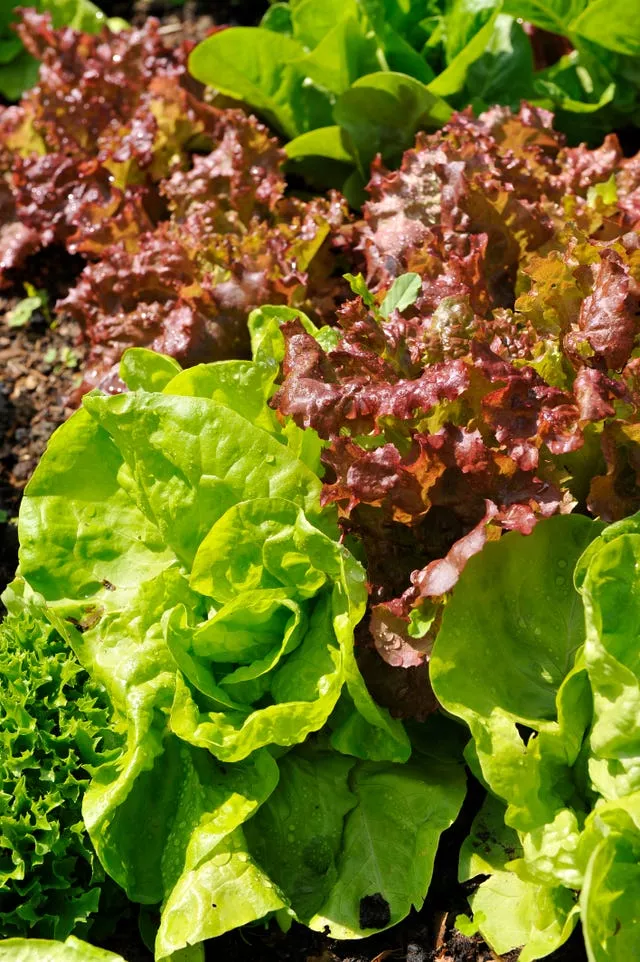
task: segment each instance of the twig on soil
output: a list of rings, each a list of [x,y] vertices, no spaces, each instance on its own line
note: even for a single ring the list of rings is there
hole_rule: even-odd
[[[437,925],[437,933],[435,943],[435,950],[438,951],[445,943],[449,913],[445,911],[437,914],[435,918]]]

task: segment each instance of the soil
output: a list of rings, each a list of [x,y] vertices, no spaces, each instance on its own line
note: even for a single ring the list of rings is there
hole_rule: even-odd
[[[17,278],[15,286],[0,298],[0,593],[13,576],[17,561],[17,533],[15,523],[22,492],[53,431],[70,415],[72,409],[65,397],[79,384],[85,350],[78,325],[63,318],[52,322],[45,312],[37,310],[23,327],[10,326],[9,314],[24,294],[22,278]],[[275,924],[247,926],[213,941],[207,948],[207,962],[357,962],[497,962],[517,962],[518,951],[498,958],[478,936],[468,937],[454,929],[456,915],[469,913],[466,897],[473,888],[457,883],[457,852],[483,799],[483,788],[470,776],[470,789],[458,821],[442,836],[428,899],[420,912],[412,912],[404,922],[382,934],[361,941],[337,942],[296,924],[284,935]],[[169,43],[185,38],[199,40],[216,25],[255,24],[268,6],[268,0],[188,0],[183,6],[169,0],[102,0],[101,5],[108,15],[122,17],[138,25],[151,15],[161,18],[161,31]],[[65,294],[81,270],[82,262],[53,247],[30,259],[28,282],[47,291],[51,306]],[[117,934],[102,944],[131,962],[152,962],[153,955],[144,945],[136,922],[130,914],[118,922]],[[548,958],[548,962],[587,962],[581,935],[578,929],[566,945]],[[379,912],[380,905],[368,907]]]
[[[51,321],[46,311],[37,310],[24,326],[11,326],[11,311],[25,294],[21,278],[0,298],[0,593],[12,578],[17,564],[17,530],[15,524],[22,492],[42,454],[52,433],[72,412],[65,397],[79,383],[84,357],[84,350],[78,325],[68,320]],[[47,291],[49,306],[65,294],[82,267],[82,261],[69,255],[62,249],[50,248],[29,260],[28,279],[36,288]]]

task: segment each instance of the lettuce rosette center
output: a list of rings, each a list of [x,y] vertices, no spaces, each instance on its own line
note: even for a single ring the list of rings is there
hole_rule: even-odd
[[[344,660],[339,637],[346,638],[340,621],[348,590],[355,604],[353,612],[345,611],[348,624],[361,616],[364,599],[364,574],[349,552],[309,522],[297,504],[283,498],[260,498],[233,505],[212,527],[196,552],[189,580],[191,589],[202,595],[208,618],[197,623],[184,605],[177,606],[164,617],[165,640],[180,670],[171,716],[172,729],[190,743],[210,750],[223,761],[238,761],[265,744],[285,746],[298,743],[326,722],[340,695],[344,679]],[[346,589],[346,571],[352,588]]]

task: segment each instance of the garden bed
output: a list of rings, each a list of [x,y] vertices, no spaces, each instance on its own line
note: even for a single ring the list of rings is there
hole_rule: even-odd
[[[640,497],[638,342],[640,172],[611,138],[594,150],[564,147],[546,110],[492,108],[478,119],[464,112],[438,133],[449,109],[436,96],[398,143],[373,124],[370,143],[347,108],[339,113],[325,170],[311,163],[283,100],[268,115],[300,163],[285,182],[283,151],[265,128],[186,78],[180,42],[228,39],[215,25],[257,23],[267,4],[110,0],[102,8],[143,28],[149,15],[161,18],[158,35],[141,37],[161,63],[159,79],[142,56],[132,135],[100,129],[102,155],[83,144],[79,187],[48,142],[50,166],[19,160],[15,208],[46,245],[11,271],[0,301],[0,590],[13,579],[19,548],[15,522],[24,491],[55,429],[66,422],[87,390],[102,389],[57,436],[24,500],[21,572],[6,596],[9,618],[46,623],[50,644],[82,653],[68,662],[117,709],[111,745],[99,709],[92,705],[84,748],[105,779],[92,782],[90,833],[101,861],[137,902],[163,902],[163,913],[114,908],[115,932],[95,929],[88,939],[132,962],[152,962],[141,933],[166,957],[195,905],[184,879],[207,863],[189,865],[183,828],[201,844],[177,793],[149,821],[184,860],[161,892],[158,866],[141,868],[146,852],[117,833],[141,799],[158,797],[157,758],[188,779],[202,819],[232,807],[213,794],[201,757],[206,747],[217,782],[255,806],[228,831],[255,873],[256,910],[238,887],[241,922],[214,932],[199,918],[194,937],[210,960],[274,962],[517,962],[520,949],[495,950],[511,920],[499,887],[514,883],[505,863],[518,857],[518,883],[543,921],[531,930],[531,951],[554,962],[585,962],[587,956],[576,914],[585,876],[597,893],[578,907],[598,938],[597,896],[607,903],[605,862],[627,865],[634,784],[624,749],[590,739],[611,707],[603,694],[606,671],[625,675],[594,612],[610,616],[606,569],[618,544],[627,579]],[[255,826],[278,825],[291,783],[309,777],[310,761],[342,778],[329,793],[348,830],[368,801],[359,784],[389,785],[389,834],[399,846],[388,872],[407,876],[406,836],[438,849],[426,902],[419,881],[389,895],[365,894],[342,925],[338,898],[304,888],[311,862],[281,866]],[[314,717],[295,716],[297,742],[279,721],[272,740],[258,724],[249,749],[241,744],[246,721],[296,705],[286,680],[303,644],[315,672],[314,628],[325,604],[327,649],[344,674],[322,666],[308,691]],[[426,843],[418,806],[402,827],[393,806],[395,779],[443,810]],[[226,653],[240,597],[246,597],[254,638],[236,662]],[[250,673],[265,660],[263,603],[270,591],[276,637],[292,611],[278,656],[258,674]],[[528,617],[495,618],[501,653],[492,648],[492,615],[515,597]],[[330,826],[335,866],[348,864],[348,848],[335,817]],[[213,674],[202,654],[214,627],[223,650]],[[170,681],[155,629],[160,623],[178,680]],[[60,194],[32,192],[23,162]],[[342,186],[352,209],[335,194],[314,200],[308,187]],[[148,644],[157,662],[153,683],[136,660]],[[365,207],[364,172],[379,147],[391,171],[376,161]],[[619,131],[625,154],[634,154],[638,129],[624,124]],[[43,96],[38,123],[51,139],[58,137]],[[123,747],[124,729],[148,762],[133,764]],[[471,737],[466,762],[493,790],[490,797],[463,762],[462,744]],[[105,878],[94,852],[91,881],[100,887]],[[294,808],[290,830],[306,827],[304,810]],[[555,580],[539,559],[559,558]],[[154,727],[170,710],[171,723],[160,737]],[[229,456],[244,431],[252,444]],[[101,209],[116,211],[102,232]],[[24,293],[39,303],[24,314]],[[157,37],[178,53],[158,52]],[[607,917],[611,939],[622,927]],[[145,100],[150,76],[156,101]]]

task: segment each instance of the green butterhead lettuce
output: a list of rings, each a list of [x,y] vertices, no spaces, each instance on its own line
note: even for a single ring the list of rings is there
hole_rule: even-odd
[[[508,536],[471,561],[455,591],[434,650],[432,670],[435,691],[446,707],[469,722],[473,737],[466,753],[492,791],[460,855],[460,879],[489,875],[470,898],[476,925],[497,953],[524,945],[520,958],[524,962],[542,958],[565,941],[580,916],[590,962],[612,962],[636,956],[640,950],[640,907],[638,758],[640,742],[638,628],[640,518],[636,516],[606,528],[580,517],[562,517],[541,523],[530,537]],[[500,652],[479,691],[472,682],[495,648]],[[464,653],[460,647],[464,633],[468,641]]]
[[[17,591],[43,599],[48,617],[95,680],[105,688],[127,742],[115,758],[97,769],[82,806],[85,823],[102,864],[133,900],[163,906],[155,950],[158,960],[270,913],[283,912],[322,929],[327,924],[338,937],[362,935],[360,900],[380,894],[389,908],[371,927],[384,929],[424,899],[439,835],[455,818],[465,790],[460,762],[432,771],[422,761],[405,765],[412,748],[402,724],[374,703],[359,672],[353,648],[353,631],[365,611],[364,570],[339,541],[335,514],[320,505],[319,442],[315,435],[281,423],[267,406],[277,368],[264,348],[260,362],[223,362],[177,373],[172,362],[141,350],[125,355],[121,372],[136,389],[122,396],[86,396],[82,409],[56,432],[25,494],[20,518],[20,575],[7,601],[17,607]],[[288,785],[302,783],[307,747],[298,747],[323,728],[320,761],[342,786],[328,805],[327,849],[317,845],[321,827],[306,826],[308,791],[292,792],[291,809],[295,843],[308,854],[283,875],[251,826],[263,811],[266,819]],[[373,872],[354,880],[352,860],[358,850]],[[313,898],[301,898],[300,874],[314,882]],[[260,329],[264,345],[278,336],[269,319]],[[378,851],[368,851],[373,829],[379,834]],[[393,800],[394,816],[380,799]],[[423,857],[413,866],[416,847]]]

